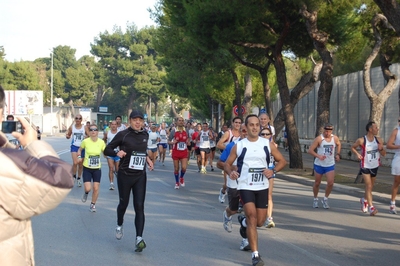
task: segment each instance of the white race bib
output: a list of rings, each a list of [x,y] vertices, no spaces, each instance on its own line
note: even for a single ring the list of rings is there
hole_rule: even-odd
[[[133,151],[131,155],[129,164],[129,168],[136,170],[143,170],[145,166],[146,162],[146,153],[144,153]]]
[[[89,155],[88,162],[88,167],[91,168],[98,168],[100,165],[100,156],[98,155]]]
[[[378,160],[378,155],[377,157],[378,150],[369,150],[371,151],[367,151],[366,158],[367,156],[367,161],[370,162],[374,162]]]
[[[74,133],[73,136],[73,144],[74,146],[78,146],[78,148],[81,144],[81,143],[84,138],[83,133]]]
[[[187,146],[186,148],[186,143],[184,142],[178,142],[177,145],[177,150],[183,151],[181,150],[186,150]]]
[[[268,179],[264,176],[263,171],[266,169],[264,168],[249,168],[248,175],[247,180],[248,178],[248,185],[253,186],[261,186],[265,185],[265,181]]]

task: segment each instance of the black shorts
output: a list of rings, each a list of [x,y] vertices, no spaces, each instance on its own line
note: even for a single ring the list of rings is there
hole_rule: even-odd
[[[189,151],[193,148],[192,147],[191,145],[187,145],[188,152]]]
[[[232,211],[237,211],[239,206],[240,196],[240,194],[238,190],[234,188],[229,188],[229,186],[226,190],[227,192],[229,205],[229,209]]]
[[[199,156],[200,154],[200,149],[198,148],[196,149],[195,150],[195,155]]]
[[[243,203],[243,207],[246,203],[250,202],[254,202],[256,208],[264,209],[267,208],[268,204],[268,189],[264,189],[264,190],[255,191],[249,190],[240,190],[240,197]]]
[[[379,167],[371,169],[367,168],[362,168],[360,169],[362,174],[368,174],[372,177],[376,177],[377,175],[378,169]]]
[[[211,150],[213,152],[215,152],[216,148],[217,147],[212,147]]]
[[[199,148],[200,150],[200,152],[205,152],[207,154],[211,153],[210,152],[210,148]]]
[[[84,166],[83,168],[83,172],[82,176],[84,184],[86,182],[91,182],[91,181],[100,183],[101,179],[101,169],[94,169],[88,168]]]

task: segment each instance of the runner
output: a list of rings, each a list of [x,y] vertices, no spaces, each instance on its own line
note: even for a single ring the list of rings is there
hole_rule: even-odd
[[[124,126],[126,125],[122,123],[122,117],[119,115],[118,114],[115,118],[115,120],[117,123],[117,128],[118,132],[126,129],[128,127]]]
[[[398,192],[398,188],[400,184],[400,125],[400,116],[398,119],[398,125],[392,132],[387,143],[387,149],[390,149],[395,150],[394,158],[392,159],[391,168],[391,173],[394,177],[392,188],[390,207],[389,208],[389,213],[393,214],[397,214],[395,201]]]
[[[166,154],[166,151],[168,147],[168,139],[167,141],[168,136],[168,132],[166,128],[166,125],[163,121],[163,123],[161,123],[161,127],[159,131],[160,140],[158,144],[159,154],[159,162],[162,162],[163,167],[164,165],[165,158]]]
[[[77,182],[78,187],[81,187],[82,185],[81,179],[83,170],[83,160],[78,160],[78,156],[77,152],[82,142],[85,138],[85,136],[89,136],[87,129],[82,123],[82,116],[78,114],[75,117],[75,122],[68,129],[66,133],[66,138],[69,139],[72,137],[71,146],[71,155],[73,163],[73,177]],[[80,154],[83,158],[85,152],[83,149]],[[78,170],[78,176],[75,175]]]
[[[214,138],[210,139],[210,149],[209,160],[209,164],[212,172],[213,170],[214,172],[213,162],[215,155],[216,147],[216,143],[215,138],[216,140],[217,135],[213,129],[212,127],[209,127],[210,132],[213,137]]]
[[[196,129],[192,136],[194,153],[196,157],[196,160],[198,168],[198,172],[202,171],[201,170],[201,158],[199,145],[200,141],[199,142],[198,137],[201,131],[201,124],[198,123],[196,126]]]
[[[168,143],[173,145],[172,152],[172,156],[174,167],[175,185],[175,189],[179,189],[180,186],[185,187],[184,175],[186,171],[187,165],[187,155],[188,151],[187,147],[189,140],[187,133],[184,126],[184,118],[180,117],[176,119],[176,129],[172,130],[169,136],[169,141]],[[181,166],[180,176],[179,174],[179,162]]]
[[[109,181],[110,183],[109,190],[113,190],[115,189],[114,182],[114,175],[117,176],[117,174],[119,166],[120,158],[117,156],[107,156],[107,160],[109,168]],[[104,142],[108,145],[112,140],[118,132],[117,128],[117,124],[115,120],[110,122],[110,129],[104,134],[103,138]],[[117,147],[114,152],[118,152],[119,148]]]
[[[86,202],[88,195],[92,188],[91,182],[93,181],[93,189],[92,198],[89,210],[92,212],[96,212],[96,207],[95,205],[98,198],[100,182],[101,180],[101,162],[100,157],[106,146],[104,141],[98,138],[98,130],[97,125],[91,124],[88,129],[89,131],[90,137],[83,140],[77,152],[78,161],[82,161],[81,152],[85,150],[84,160],[83,161],[83,173],[84,189],[84,193],[82,197],[82,202]]]
[[[264,112],[263,112],[259,114],[260,124],[261,129],[266,128],[270,128],[272,132],[274,138],[275,136],[275,130],[274,126],[270,125],[270,118],[268,114]]]
[[[119,204],[117,208],[117,218],[116,237],[119,241],[123,236],[123,228],[124,216],[129,203],[130,194],[132,193],[135,213],[136,241],[136,252],[140,252],[146,247],[146,243],[142,237],[145,223],[144,205],[146,190],[147,178],[145,166],[147,161],[150,170],[153,170],[153,163],[146,155],[148,137],[148,133],[143,130],[144,124],[144,116],[139,110],[133,110],[129,117],[130,127],[116,135],[112,141],[107,145],[104,152],[106,156],[113,156],[118,155],[121,159],[117,181],[119,197]],[[117,147],[121,148],[116,154],[115,151]]]
[[[286,162],[279,150],[266,139],[259,137],[260,127],[259,118],[255,115],[250,115],[246,117],[245,123],[247,131],[247,138],[240,141],[233,147],[227,160],[224,169],[226,174],[233,180],[238,181],[238,188],[244,207],[245,216],[239,215],[238,219],[241,226],[240,231],[242,238],[248,238],[252,252],[252,265],[264,265],[258,250],[258,242],[257,227],[261,227],[265,222],[267,213],[268,193],[269,183],[266,181],[273,176],[276,172],[282,170],[286,164]],[[275,169],[268,169],[271,154],[277,163]],[[231,164],[238,158],[236,172]]]
[[[319,189],[323,174],[326,174],[327,184],[325,190],[325,195],[323,200],[321,200],[324,209],[330,209],[328,198],[332,190],[334,184],[335,170],[335,160],[336,162],[340,161],[341,144],[337,136],[332,134],[333,129],[333,125],[330,123],[325,124],[323,133],[319,136],[315,138],[308,151],[308,153],[315,157],[314,165],[314,169],[315,181],[313,187],[313,196],[314,194],[313,208],[318,208],[318,197]]]
[[[153,163],[153,166],[155,166],[155,164],[157,153],[157,144],[160,140],[160,137],[156,131],[156,125],[152,124],[150,128],[149,137],[147,145],[147,153],[150,159]]]
[[[207,161],[210,151],[210,141],[214,138],[210,131],[209,132],[208,123],[204,122],[202,126],[202,129],[197,139],[199,142],[200,153],[201,159],[201,168],[200,173],[206,174],[207,173],[206,169]]]
[[[383,141],[380,137],[376,137],[379,131],[379,129],[373,120],[367,123],[366,128],[367,134],[363,137],[357,139],[355,143],[351,146],[351,150],[361,161],[360,163],[361,171],[365,185],[365,193],[364,197],[360,199],[361,207],[361,211],[365,213],[369,210],[370,217],[376,215],[378,211],[373,205],[372,200],[372,192],[375,181],[380,163],[380,156],[385,156],[386,152],[383,146]],[[356,148],[361,148],[361,154],[357,152]]]
[[[221,150],[224,150],[227,145],[231,142],[236,140],[239,139],[240,135],[240,127],[243,122],[242,118],[238,117],[234,117],[232,120],[232,128],[226,131],[225,132],[220,139],[217,144],[217,148]],[[227,176],[223,173],[222,172],[224,180],[222,188],[220,190],[219,195],[219,199],[220,203],[224,203],[225,202],[226,190]]]

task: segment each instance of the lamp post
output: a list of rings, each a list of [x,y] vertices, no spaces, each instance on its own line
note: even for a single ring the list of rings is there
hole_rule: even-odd
[[[50,131],[51,129],[50,135],[53,135],[53,129],[52,131],[53,126],[52,122],[53,114],[53,51],[51,51],[51,101],[50,106],[51,110],[49,111],[51,111],[50,122]]]

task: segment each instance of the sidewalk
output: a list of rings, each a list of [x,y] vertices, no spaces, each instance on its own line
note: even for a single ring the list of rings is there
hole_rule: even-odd
[[[352,195],[362,198],[364,195],[364,185],[360,183],[363,177],[358,178],[358,184],[354,187],[352,186],[359,171],[360,162],[346,160],[342,160],[335,165],[335,173],[352,179],[351,185],[334,183],[333,191]],[[313,165],[313,157],[307,153],[303,153],[303,166],[304,170],[307,174],[302,173],[298,175],[294,173],[295,171],[290,172],[290,169],[285,169],[279,176],[279,178],[293,182],[301,183],[312,187],[314,182],[314,178],[312,178],[311,173]],[[383,185],[385,193],[375,192],[373,191],[373,200],[386,204],[390,204],[391,187],[393,183],[393,177],[391,174],[391,167],[381,166],[379,168],[376,180],[376,185]],[[288,162],[289,164],[289,153],[283,149],[279,148],[280,151]],[[325,187],[326,182],[322,181],[320,191],[322,191]],[[305,177],[308,173],[309,175]]]

